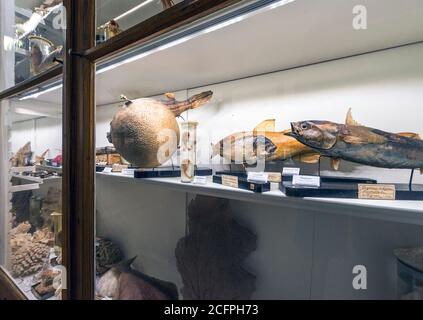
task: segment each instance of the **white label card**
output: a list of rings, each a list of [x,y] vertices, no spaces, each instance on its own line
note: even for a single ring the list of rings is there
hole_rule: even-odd
[[[134,173],[135,169],[123,169],[122,172],[123,175],[130,176],[134,176]]]
[[[193,184],[202,185],[206,185],[207,183],[207,177],[205,176],[195,176],[193,182]]]
[[[284,167],[283,170],[282,174],[285,175],[299,175],[300,173],[300,168],[292,167]]]
[[[112,168],[110,167],[105,167],[103,171],[103,173],[111,173],[112,172]]]
[[[248,172],[248,175],[247,180],[251,182],[267,183],[268,181],[268,173],[260,172]]]
[[[292,184],[295,186],[316,187],[320,187],[320,177],[318,176],[295,175],[294,175],[293,177]]]

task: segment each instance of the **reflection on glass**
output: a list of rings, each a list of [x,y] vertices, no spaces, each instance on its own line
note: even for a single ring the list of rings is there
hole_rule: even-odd
[[[7,233],[8,237],[5,261],[5,267],[28,298],[41,300],[61,298],[62,260],[62,145],[62,131],[61,106],[57,103],[32,99],[23,100],[13,99],[7,102],[9,109],[8,115],[9,157],[9,197],[10,201],[6,215]]]
[[[97,43],[103,42],[118,34],[123,30],[125,30],[165,10],[182,1],[183,0],[125,0],[117,2],[118,1],[104,0],[97,0]]]
[[[33,1],[21,0],[6,0],[0,7],[0,15],[6,19],[0,22],[0,29],[5,52],[2,58],[2,63],[5,67],[7,71],[3,71],[8,79],[6,82],[6,87],[12,86],[62,63],[63,49],[65,33],[65,11],[61,0],[37,0]]]

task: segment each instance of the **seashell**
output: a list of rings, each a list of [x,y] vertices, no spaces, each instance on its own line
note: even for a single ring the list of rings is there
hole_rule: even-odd
[[[102,276],[97,283],[96,292],[98,298],[103,299],[124,300],[178,300],[178,294],[177,287],[172,283],[153,278],[135,270],[130,266],[136,258],[135,257],[113,267]]]

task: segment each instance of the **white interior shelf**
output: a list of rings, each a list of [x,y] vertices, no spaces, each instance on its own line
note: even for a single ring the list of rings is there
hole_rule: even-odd
[[[344,214],[356,217],[379,219],[390,221],[423,225],[423,203],[420,201],[401,201],[346,199],[324,198],[302,198],[288,197],[275,186],[273,186],[271,191],[263,193],[255,193],[250,191],[228,187],[218,184],[212,182],[212,177],[207,177],[207,184],[203,185],[188,183],[181,183],[179,178],[158,178],[136,179],[130,176],[119,173],[97,173],[97,177],[101,177],[107,179],[112,179],[111,183],[117,180],[128,183],[137,183],[157,186],[170,189],[177,191],[211,196],[256,203],[266,205],[292,208],[308,212]]]

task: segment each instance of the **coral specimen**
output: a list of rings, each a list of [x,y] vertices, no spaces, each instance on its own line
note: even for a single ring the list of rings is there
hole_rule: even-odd
[[[96,271],[97,275],[101,275],[111,268],[111,266],[115,265],[120,262],[123,258],[122,252],[119,247],[111,241],[105,238],[97,237],[96,242]]]
[[[189,234],[178,242],[175,252],[178,270],[181,275],[184,285],[182,293],[185,300],[239,300],[250,299],[252,294],[255,290],[255,276],[243,269],[242,264],[248,255],[256,249],[256,236],[246,228],[240,225],[232,218],[228,200],[204,196],[198,196],[189,204]]]
[[[25,222],[12,229],[10,233],[11,261],[12,275],[16,277],[21,277],[33,274],[41,270],[43,265],[49,257],[50,249],[54,240],[52,233],[46,229],[40,230],[31,235],[29,231],[31,227],[30,223]]]

